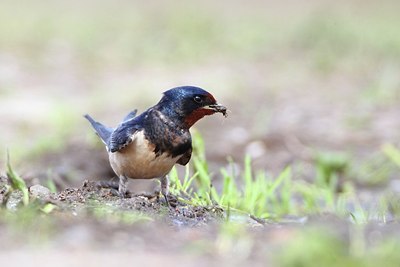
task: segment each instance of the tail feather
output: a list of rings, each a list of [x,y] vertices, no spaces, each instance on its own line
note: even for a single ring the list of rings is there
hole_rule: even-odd
[[[135,117],[137,113],[137,109],[134,110],[129,113],[124,117],[123,122],[127,121],[134,118]]]
[[[98,136],[100,137],[104,144],[108,145],[108,141],[114,129],[106,126],[94,120],[90,115],[87,114],[83,116],[90,122],[92,126],[95,130]]]

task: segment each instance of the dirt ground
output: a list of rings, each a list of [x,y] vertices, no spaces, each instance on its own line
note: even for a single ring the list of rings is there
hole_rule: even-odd
[[[12,261],[14,266],[32,265],[37,266],[102,266],[131,264],[136,265],[156,266],[160,264],[164,266],[241,266],[245,265],[260,266],[281,266],[285,261],[285,249],[302,244],[289,242],[306,234],[305,238],[312,238],[312,233],[319,232],[339,238],[344,246],[353,246],[352,241],[357,227],[342,219],[331,214],[299,217],[285,216],[278,221],[268,221],[255,219],[243,214],[231,215],[231,224],[224,224],[226,213],[219,207],[193,207],[177,201],[171,210],[155,196],[133,196],[124,200],[112,195],[108,189],[99,189],[94,182],[85,181],[80,188],[69,188],[57,193],[46,192],[39,187],[29,189],[37,204],[50,203],[56,207],[49,216],[22,212],[14,218],[14,223],[4,223],[4,217],[0,223],[1,247],[0,262]],[[368,240],[368,246],[373,246],[375,242],[385,238],[399,238],[398,221],[383,225],[379,222],[371,222],[364,226],[361,233]],[[312,257],[321,252],[311,250],[306,252]],[[21,195],[13,197],[20,202]],[[321,247],[325,245],[322,238]]]
[[[46,192],[39,188],[30,188],[31,196],[35,196],[37,203],[51,203],[57,207],[47,216],[29,215],[29,211],[20,214],[13,224],[0,223],[1,247],[0,262],[12,261],[15,266],[33,265],[38,266],[102,266],[127,264],[153,266],[160,265],[169,266],[241,266],[250,264],[254,266],[274,265],[282,261],[284,248],[290,240],[299,236],[304,231],[319,229],[340,239],[347,246],[351,242],[354,226],[334,215],[324,215],[299,217],[287,216],[278,221],[260,221],[243,214],[231,215],[232,224],[223,224],[227,214],[219,207],[194,207],[178,202],[170,209],[155,196],[135,196],[125,199],[113,196],[108,189],[99,189],[94,182],[85,181],[80,188],[69,188],[57,193]],[[381,238],[398,236],[398,223],[394,222],[386,225],[370,222],[362,232],[373,241],[378,233]],[[22,196],[13,196],[18,200]],[[24,227],[29,226],[29,231]]]

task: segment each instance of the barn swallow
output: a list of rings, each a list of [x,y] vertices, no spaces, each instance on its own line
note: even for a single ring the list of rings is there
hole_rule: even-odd
[[[169,181],[167,175],[175,164],[185,165],[190,161],[192,150],[192,141],[189,129],[199,120],[205,116],[220,113],[227,117],[227,108],[220,105],[210,93],[198,87],[190,86],[183,86],[170,89],[163,93],[161,100],[138,116],[136,110],[130,112],[116,128],[110,128],[96,121],[88,115],[84,116],[90,123],[106,147],[111,167],[119,178],[118,193],[122,198],[126,196],[128,178],[135,179],[146,179],[159,178],[161,182],[161,192],[169,206],[168,195]]]

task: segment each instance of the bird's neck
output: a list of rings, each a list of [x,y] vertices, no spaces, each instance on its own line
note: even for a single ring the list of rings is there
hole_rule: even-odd
[[[184,154],[191,146],[191,136],[189,131],[187,127],[178,119],[170,113],[163,112],[154,107],[148,110],[148,118],[144,120],[145,136],[151,143],[155,145],[154,153],[158,156],[165,152],[169,154],[173,157]]]
[[[182,113],[178,107],[165,106],[161,105],[157,105],[156,107],[155,105],[155,110],[157,111],[158,115],[162,120],[165,124],[169,125],[172,127],[176,127],[185,129],[189,129],[192,125],[188,126],[185,120],[186,116]]]
[[[172,105],[170,104],[160,103],[154,107],[158,111],[178,127],[188,130],[190,128],[199,120],[208,115],[213,115],[214,111],[208,109],[204,109],[200,108],[193,111],[189,113],[183,111],[182,107]]]

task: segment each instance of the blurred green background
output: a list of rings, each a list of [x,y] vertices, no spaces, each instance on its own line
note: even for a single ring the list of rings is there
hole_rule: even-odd
[[[1,151],[10,150],[13,161],[26,168],[55,168],[72,158],[73,163],[67,166],[90,174],[89,168],[82,166],[87,154],[80,159],[79,155],[90,149],[102,149],[82,115],[88,113],[110,126],[115,125],[125,113],[135,108],[140,111],[157,102],[164,90],[180,85],[198,85],[212,92],[218,100],[230,108],[230,116],[226,120],[219,116],[203,120],[196,126],[205,137],[208,157],[217,167],[225,163],[228,155],[240,162],[245,154],[250,154],[257,166],[274,172],[297,160],[308,162],[314,151],[343,151],[361,160],[375,154],[385,142],[398,143],[400,125],[398,106],[400,99],[400,3],[396,1],[217,1],[159,1],[155,2],[131,1],[4,1],[0,5],[0,120],[2,124],[0,137]],[[4,167],[5,152],[1,152],[0,163]]]

